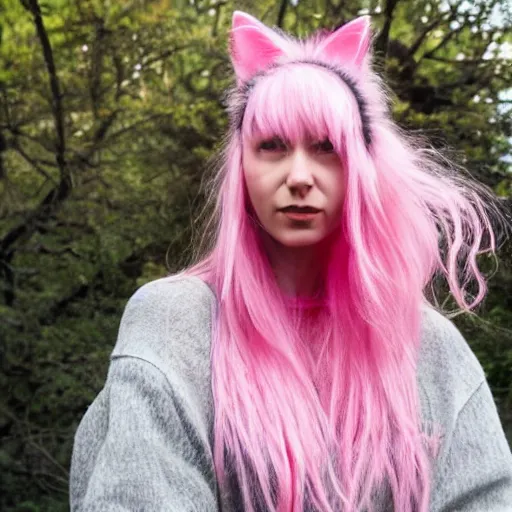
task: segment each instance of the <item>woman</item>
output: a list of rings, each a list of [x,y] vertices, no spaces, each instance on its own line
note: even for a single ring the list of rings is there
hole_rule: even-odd
[[[74,511],[160,510],[165,511],[267,510],[286,511],[499,511],[512,510],[512,458],[482,368],[454,325],[427,303],[426,294],[434,277],[443,275],[462,310],[471,310],[483,300],[487,288],[475,261],[478,254],[495,250],[492,198],[481,186],[461,178],[440,159],[399,132],[390,119],[381,83],[370,68],[370,20],[361,17],[337,30],[299,41],[269,28],[245,13],[234,13],[230,51],[238,84],[228,97],[231,124],[214,190],[216,209],[206,232],[214,234],[208,251],[182,273],[146,284],[133,295],[125,310],[105,387],[87,412],[76,434],[71,473],[71,504]]]

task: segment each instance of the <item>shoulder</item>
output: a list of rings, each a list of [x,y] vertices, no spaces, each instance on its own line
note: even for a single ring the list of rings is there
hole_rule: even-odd
[[[443,429],[448,428],[455,423],[458,415],[467,402],[485,380],[485,375],[481,365],[465,339],[453,322],[430,306],[425,306],[422,311],[421,344],[418,365],[418,382],[424,418],[428,423],[435,424]]]
[[[140,287],[129,299],[125,309],[125,313],[134,310],[141,310],[145,313],[158,312],[173,310],[182,313],[188,310],[193,311],[198,307],[202,310],[205,307],[211,305],[213,297],[213,292],[205,282],[194,276],[188,276],[181,274],[177,274],[149,282]]]
[[[213,292],[203,281],[196,277],[179,274],[149,282],[138,289],[128,300],[121,319],[117,341],[112,354],[112,358],[128,356],[145,360],[156,366],[168,376],[177,367],[184,372],[192,366],[204,366],[209,361],[212,309],[215,303]]]

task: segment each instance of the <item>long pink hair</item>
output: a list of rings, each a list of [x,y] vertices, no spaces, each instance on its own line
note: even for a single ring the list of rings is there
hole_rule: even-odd
[[[271,30],[245,13],[234,13],[231,52],[238,83],[228,96],[232,125],[225,142],[211,196],[216,205],[207,230],[211,245],[185,273],[199,276],[215,289],[217,300],[213,324],[211,356],[214,403],[214,459],[219,488],[226,493],[234,471],[246,510],[251,512],[263,502],[270,511],[301,511],[307,501],[320,511],[372,509],[372,500],[385,485],[390,490],[396,511],[428,510],[434,438],[421,422],[417,383],[417,364],[423,306],[427,303],[426,292],[436,276],[443,275],[459,307],[469,311],[481,302],[486,293],[485,281],[477,265],[477,254],[495,251],[490,193],[455,170],[433,150],[420,145],[398,130],[390,119],[383,86],[369,66],[369,21],[363,17],[333,32],[301,41]],[[323,266],[323,290],[318,300],[291,302],[279,290],[261,240],[261,228],[252,215],[243,177],[242,152],[246,139],[277,136],[294,144],[306,136],[329,137],[343,164],[339,174],[347,187],[343,213]],[[343,80],[318,61],[343,68],[353,85]],[[259,72],[246,97],[241,92],[245,83]],[[371,142],[364,138],[364,121],[370,126]],[[235,117],[242,111],[243,117],[238,127]],[[361,98],[354,96],[354,83]]]

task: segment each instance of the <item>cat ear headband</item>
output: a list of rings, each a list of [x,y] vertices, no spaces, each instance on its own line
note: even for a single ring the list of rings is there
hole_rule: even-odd
[[[335,30],[320,40],[311,58],[285,60],[289,56],[287,50],[289,42],[278,33],[247,13],[235,11],[233,15],[229,50],[237,81],[238,92],[241,98],[233,115],[236,128],[241,128],[249,94],[257,81],[271,70],[286,64],[295,63],[302,63],[323,68],[333,73],[350,88],[358,104],[363,130],[363,134],[367,148],[371,143],[371,134],[367,104],[353,76],[361,74],[369,52],[371,40],[370,16],[359,17]]]

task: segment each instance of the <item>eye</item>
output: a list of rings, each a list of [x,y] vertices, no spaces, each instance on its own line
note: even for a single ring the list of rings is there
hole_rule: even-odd
[[[271,139],[265,140],[259,143],[258,149],[262,151],[271,151],[269,152],[286,150],[287,148],[286,144],[278,137],[274,137]]]
[[[322,141],[315,144],[313,146],[317,151],[325,153],[331,153],[334,151],[334,147],[328,138],[327,138]]]

